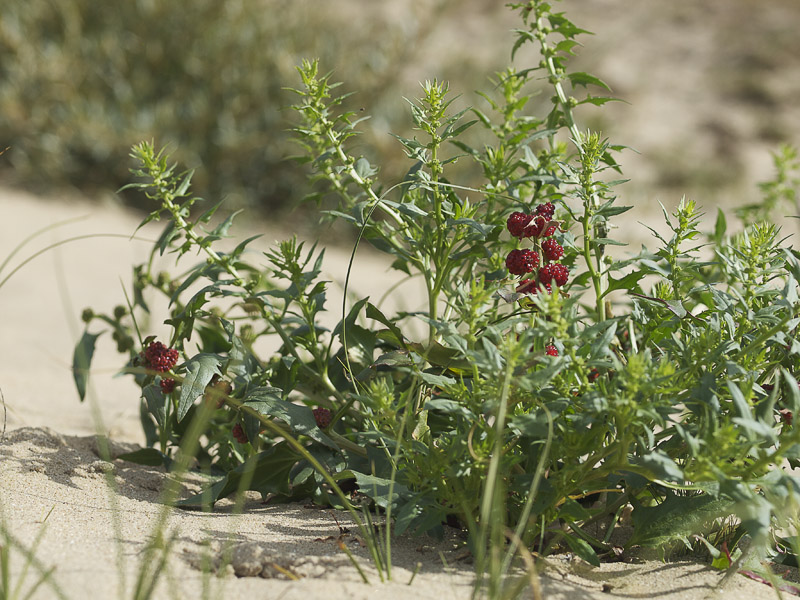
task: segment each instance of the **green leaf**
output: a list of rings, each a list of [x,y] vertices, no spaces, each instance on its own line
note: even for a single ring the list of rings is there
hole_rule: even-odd
[[[568,73],[567,76],[574,87],[581,86],[585,87],[590,84],[606,89],[607,91],[611,91],[610,87],[605,82],[594,76],[584,72]]]
[[[455,379],[445,376],[437,375],[432,373],[422,372],[420,375],[421,379],[426,383],[433,386],[440,387],[444,387],[449,386],[455,384]]]
[[[730,392],[734,404],[740,417],[744,420],[752,420],[752,413],[751,408],[744,396],[742,392],[736,384],[736,383],[730,380],[727,380],[727,386]]]
[[[103,333],[97,334],[91,334],[85,330],[82,336],[75,348],[73,356],[73,375],[77,390],[81,402],[85,399],[91,364],[96,344],[96,340]]]
[[[413,494],[406,486],[396,481],[392,482],[391,480],[364,474],[357,471],[349,471],[356,480],[360,491],[374,500],[377,505],[383,508],[387,508],[390,503],[395,510],[400,500],[410,498]],[[391,496],[389,492],[391,488]]]
[[[307,436],[335,450],[339,449],[335,442],[318,427],[312,411],[308,406],[293,403],[282,399],[278,396],[282,391],[277,388],[256,388],[244,399],[244,405],[256,410],[259,414],[284,421],[294,432]]]
[[[684,483],[684,477],[683,472],[673,459],[661,451],[656,450],[638,459],[635,464],[642,466],[653,474],[655,479],[659,479],[676,483]]]
[[[596,567],[600,566],[599,558],[593,548],[583,539],[570,535],[565,535],[564,538],[572,551],[573,552],[582,559]]]
[[[168,399],[162,392],[159,384],[154,382],[148,385],[142,390],[148,411],[153,416],[160,427],[164,429],[166,422],[166,411]]]
[[[171,459],[166,455],[154,448],[143,448],[132,452],[118,455],[117,458],[130,462],[142,465],[151,466],[167,466],[171,463]]]
[[[711,523],[718,518],[729,516],[734,510],[734,501],[725,495],[716,496],[706,493],[690,496],[678,496],[670,492],[661,504],[651,507],[642,506],[635,502],[632,517],[634,528],[634,533],[628,544],[655,547],[701,532],[704,526]]]
[[[214,354],[201,353],[192,358],[183,365],[181,369],[187,371],[181,386],[181,393],[178,404],[177,417],[178,423],[182,420],[196,399],[204,393],[206,387],[214,375],[221,375],[219,368],[223,361],[220,357]]]
[[[587,95],[587,97],[582,100],[578,102],[578,105],[583,104],[591,104],[597,106],[601,106],[609,102],[616,102],[623,101],[618,98],[609,97],[603,96],[597,96]]]
[[[622,289],[627,290],[633,289],[636,285],[647,273],[644,271],[634,271],[627,274],[618,279],[609,278],[608,288],[603,292],[602,297],[613,291]]]
[[[477,421],[476,415],[471,411],[460,403],[450,399],[439,398],[435,398],[426,402],[423,409],[429,411],[437,411],[461,417],[471,422]]]
[[[717,218],[716,218],[714,231],[713,235],[713,239],[716,244],[721,244],[724,238],[725,234],[727,230],[727,224],[725,215],[721,208],[718,208]]]
[[[270,494],[282,494],[287,495],[291,492],[289,477],[291,470],[301,458],[285,443],[279,443],[249,459],[244,463],[231,471],[224,477],[198,494],[175,503],[178,507],[187,508],[199,508],[206,509],[212,507],[219,500],[235,492],[251,490],[259,492],[264,497]],[[250,479],[249,485],[245,486],[243,480]]]
[[[185,195],[189,188],[191,183],[192,178],[194,174],[194,170],[189,170],[186,174],[184,178],[174,195],[177,197],[181,197]]]
[[[221,223],[216,227],[210,235],[215,238],[225,237],[233,223],[234,220],[237,215],[242,212],[243,208],[232,213]]]

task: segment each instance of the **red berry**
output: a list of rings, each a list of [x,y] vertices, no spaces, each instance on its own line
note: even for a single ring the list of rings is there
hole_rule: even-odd
[[[527,249],[522,250],[512,250],[508,255],[505,262],[507,268],[511,274],[518,275],[523,275],[534,271],[539,263],[539,256],[537,252]]]
[[[558,228],[558,224],[552,224],[548,226],[547,226],[543,232],[541,236],[542,237],[549,237],[553,235],[554,235]]]
[[[542,204],[537,205],[535,210],[537,215],[542,216],[548,220],[550,220],[553,218],[555,211],[555,207],[551,202],[547,202]]]
[[[164,395],[168,395],[174,390],[176,383],[175,379],[170,378],[166,378],[161,380],[159,384],[162,392]]]
[[[551,285],[553,281],[559,286],[563,286],[567,283],[569,275],[569,270],[563,265],[555,263],[551,263],[543,266],[538,270],[538,279],[540,283],[548,286]]]
[[[554,345],[550,344],[546,346],[545,347],[545,353],[550,356],[555,356],[553,357],[559,356],[559,353],[557,349]]]
[[[537,284],[536,280],[532,279],[525,279],[527,280],[522,280],[515,290],[518,293],[526,294],[530,293],[534,294],[537,293]]]
[[[523,233],[523,237],[529,238],[534,237],[539,237],[546,226],[548,222],[548,220],[541,216],[537,216],[532,219],[530,224],[525,228]]]
[[[153,342],[144,350],[144,357],[146,365],[151,369],[160,372],[166,372],[173,368],[177,363],[179,355],[177,350],[165,346],[160,342]]]
[[[553,238],[548,238],[542,242],[541,247],[545,258],[549,261],[553,261],[558,260],[564,256],[564,248]]]
[[[330,410],[323,407],[319,407],[312,410],[317,425],[320,429],[324,429],[328,427],[332,420],[332,414]]]
[[[236,423],[232,429],[232,434],[236,441],[241,444],[245,444],[249,442],[247,435],[244,431],[240,423]]]
[[[513,237],[521,238],[526,227],[530,222],[534,216],[519,212],[514,212],[508,217],[507,224],[507,228]]]
[[[540,292],[543,287],[545,292],[551,293],[551,285],[547,284],[541,285],[535,279],[531,279],[521,281],[515,290],[517,293],[528,294],[536,294]]]

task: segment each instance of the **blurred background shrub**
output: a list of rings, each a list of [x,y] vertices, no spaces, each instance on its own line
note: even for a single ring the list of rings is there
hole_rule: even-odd
[[[271,213],[293,206],[309,191],[300,167],[284,159],[297,150],[288,141],[292,115],[283,109],[295,99],[283,89],[297,84],[294,68],[304,57],[317,57],[353,95],[347,108],[369,114],[354,154],[365,153],[386,172],[388,182],[402,176],[409,166],[390,132],[412,136],[405,97],[417,96],[421,79],[449,80],[453,91],[464,94],[457,106],[487,106],[472,90],[489,88],[488,79],[506,65],[515,17],[502,3],[482,0],[190,0],[0,0],[0,149],[10,146],[0,163],[2,181],[43,192],[71,187],[83,193],[112,192],[129,181],[129,146],[146,138],[171,147],[180,164],[196,169],[194,191],[209,199],[228,197],[228,208],[256,206]],[[797,0],[695,2],[633,3],[628,0],[573,0],[561,4],[575,22],[598,35],[585,37],[575,67],[601,77],[629,104],[617,103],[579,115],[583,126],[601,130],[616,143],[627,144],[642,153],[619,157],[626,174],[634,179],[626,193],[671,200],[692,192],[703,205],[742,201],[741,193],[756,193],[755,183],[772,176],[770,149],[800,140],[800,37],[796,33],[800,4]],[[529,57],[521,56],[517,66],[530,67]]]
[[[10,147],[4,162],[6,179],[42,191],[67,184],[85,192],[118,188],[130,180],[128,152],[133,142],[154,138],[157,144],[172,146],[179,163],[197,169],[194,188],[202,197],[229,197],[229,208],[252,203],[274,209],[303,194],[303,183],[297,167],[283,161],[292,150],[286,143],[289,124],[281,110],[294,99],[282,89],[298,82],[294,66],[307,56],[322,56],[325,68],[336,69],[336,77],[347,81],[348,88],[362,91],[360,102],[381,92],[427,35],[438,14],[455,2],[426,2],[425,11],[406,13],[378,8],[381,3],[344,4],[297,0],[194,0],[185,3],[168,0],[131,0],[112,2],[92,0],[4,0],[0,5],[0,141]]]

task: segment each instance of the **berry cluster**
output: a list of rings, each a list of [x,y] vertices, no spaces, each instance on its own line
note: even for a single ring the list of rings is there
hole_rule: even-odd
[[[240,423],[236,423],[232,429],[232,434],[236,441],[241,444],[245,444],[249,441],[248,437]]]
[[[175,387],[176,383],[175,379],[171,378],[163,378],[159,383],[161,391],[164,395],[168,395],[173,392]]]
[[[552,220],[556,209],[551,202],[537,205],[533,214],[514,212],[508,217],[507,227],[512,236],[521,239],[528,238],[534,242],[536,249],[515,249],[510,252],[505,260],[506,267],[512,275],[524,276],[530,273],[536,273],[535,278],[521,280],[516,290],[520,293],[536,293],[542,289],[550,293],[553,282],[560,287],[568,283],[569,271],[567,267],[557,262],[564,256],[564,249],[553,236],[559,228],[559,223]]]
[[[145,363],[148,368],[158,372],[166,372],[172,369],[178,361],[179,355],[177,350],[165,346],[160,342],[153,342],[144,350],[144,359]]]
[[[323,407],[319,407],[312,410],[317,425],[320,429],[324,429],[328,427],[332,420],[332,414],[330,410]]]

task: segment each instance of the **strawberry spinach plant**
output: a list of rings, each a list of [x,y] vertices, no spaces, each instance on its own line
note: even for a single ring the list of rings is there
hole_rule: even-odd
[[[358,496],[384,512],[394,532],[438,533],[446,522],[466,528],[478,568],[493,595],[504,591],[502,576],[515,556],[569,549],[593,564],[638,545],[662,546],[700,534],[732,515],[758,546],[766,546],[773,526],[791,519],[799,482],[780,467],[800,464],[800,434],[791,419],[800,407],[798,326],[800,263],[775,224],[758,220],[731,236],[721,211],[711,234],[700,232],[700,208],[685,199],[664,215],[670,234],[654,233],[658,248],[615,260],[605,249],[623,243],[610,237],[610,222],[629,208],[617,204],[620,149],[597,133],[579,129],[577,115],[583,105],[600,106],[612,99],[585,91],[608,89],[599,78],[567,68],[582,30],[544,1],[510,4],[521,18],[512,50],[534,45],[542,59],[536,66],[499,72],[492,92],[482,96],[488,109],[458,109],[446,83],[427,81],[409,107],[418,136],[397,142],[410,161],[406,178],[391,187],[381,181],[379,167],[351,150],[360,115],[342,110],[343,97],[314,60],[299,65],[295,133],[327,216],[351,224],[357,237],[351,267],[363,242],[388,255],[399,277],[419,277],[425,290],[424,308],[415,312],[391,311],[378,301],[384,291],[333,308],[326,306],[327,283],[319,278],[325,253],[291,238],[262,254],[250,252],[251,237],[226,252],[219,248],[236,215],[210,226],[220,203],[196,215],[190,173],[181,173],[150,142],[134,146],[136,184],[153,208],[143,223],[167,218],[149,261],[135,268],[129,303],[108,314],[84,312],[87,329],[75,352],[76,382],[82,397],[100,323],[110,331],[142,391],[141,416],[149,446],[131,459],[169,463],[196,415],[205,415],[199,460],[218,478],[204,494],[182,501],[185,506],[206,506],[244,486],[278,502],[305,499],[349,508]],[[153,293],[169,298],[170,339],[156,340],[137,326]],[[549,89],[553,108],[539,117],[524,112],[533,94]],[[180,275],[154,272],[155,258],[172,253],[184,268]],[[614,534],[625,511],[630,511],[634,532],[621,542]],[[325,310],[340,312],[339,325],[327,330],[318,317]],[[453,177],[455,161],[472,173],[461,184]],[[268,338],[274,351],[262,352]]]

